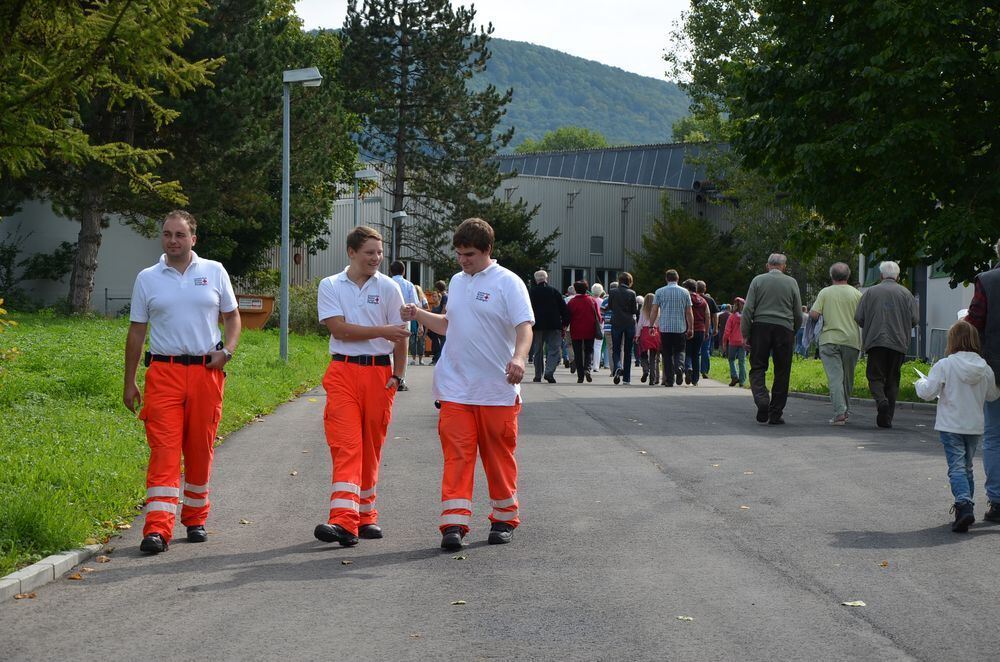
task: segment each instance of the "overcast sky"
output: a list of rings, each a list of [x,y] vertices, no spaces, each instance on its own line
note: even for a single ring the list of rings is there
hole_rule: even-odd
[[[654,78],[664,79],[665,64],[662,59],[673,24],[688,6],[688,0],[483,0],[475,3],[478,24],[493,23],[496,37],[538,44]],[[298,15],[303,19],[306,29],[342,27],[347,5],[346,0],[299,0],[295,4]],[[464,4],[459,0],[452,0],[455,5]]]

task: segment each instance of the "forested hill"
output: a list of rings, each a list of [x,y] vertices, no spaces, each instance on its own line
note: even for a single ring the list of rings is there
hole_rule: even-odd
[[[624,71],[620,69],[533,44],[493,38],[490,42],[492,56],[485,72],[475,78],[474,87],[491,83],[501,90],[514,88],[514,95],[503,121],[503,127],[515,126],[515,134],[511,149],[527,138],[537,139],[547,132],[566,125],[582,126],[602,133],[611,144],[634,144],[670,142],[672,122],[687,115],[688,99],[674,84]]]

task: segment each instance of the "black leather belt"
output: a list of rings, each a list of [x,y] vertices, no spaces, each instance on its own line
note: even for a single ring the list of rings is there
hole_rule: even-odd
[[[175,363],[183,365],[203,365],[209,362],[212,358],[208,355],[179,355],[175,356],[165,355],[157,355],[146,352],[145,357],[145,366],[148,367],[151,362],[160,362]]]
[[[349,356],[335,353],[331,355],[331,361],[337,361],[357,364],[363,366],[391,366],[390,355],[367,355]]]

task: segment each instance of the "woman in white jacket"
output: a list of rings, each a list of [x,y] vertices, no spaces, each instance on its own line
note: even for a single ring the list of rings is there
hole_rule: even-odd
[[[945,451],[954,503],[952,510],[955,516],[952,531],[964,533],[974,521],[973,500],[974,488],[972,462],[976,450],[984,431],[983,405],[986,400],[992,401],[1000,398],[993,371],[981,356],[978,331],[968,322],[960,319],[949,330],[945,357],[934,364],[929,374],[915,382],[916,393],[924,400],[939,398],[935,424]]]

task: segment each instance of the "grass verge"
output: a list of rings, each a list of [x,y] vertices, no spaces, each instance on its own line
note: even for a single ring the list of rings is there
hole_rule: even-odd
[[[0,335],[0,351],[16,346],[18,353],[12,361],[0,363],[0,528],[0,576],[57,551],[103,540],[134,518],[145,497],[145,468],[149,456],[142,424],[121,402],[124,364],[123,351],[128,321],[61,317],[48,313],[11,316],[19,324]],[[218,433],[221,438],[319,382],[327,363],[327,339],[319,336],[293,336],[289,344],[289,363],[279,361],[277,331],[244,331],[238,352],[229,366],[222,420]]]
[[[804,358],[794,355],[790,379],[790,391],[823,395],[829,395],[827,379],[820,359]],[[914,367],[927,374],[930,368],[929,364],[919,361],[904,362],[901,373],[899,401],[922,402],[917,396],[913,384],[918,378]],[[862,358],[856,365],[853,397],[871,399],[871,395],[866,374],[866,361]],[[713,355],[709,373],[711,378],[727,384],[730,380],[729,362],[724,357]],[[766,377],[768,388],[773,384],[773,370],[769,367]],[[749,357],[747,363],[747,371],[749,374]]]

